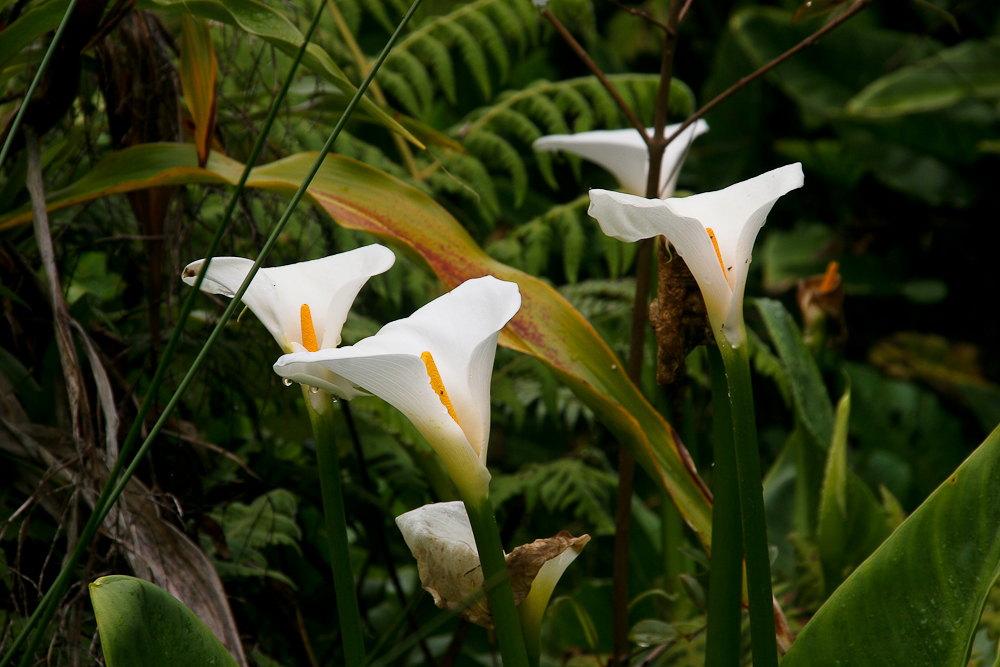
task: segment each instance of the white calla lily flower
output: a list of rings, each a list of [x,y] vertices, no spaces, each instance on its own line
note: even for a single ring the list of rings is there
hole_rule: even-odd
[[[284,352],[315,351],[338,346],[341,341],[341,332],[351,306],[361,288],[370,277],[387,271],[395,261],[395,254],[384,246],[374,244],[315,260],[259,270],[241,300],[257,317],[271,334]],[[212,259],[201,287],[202,291],[232,298],[255,263],[247,258],[217,257]],[[312,385],[345,397],[361,395],[349,382],[328,373]],[[183,269],[182,280],[192,286],[204,263],[203,259],[191,263]]]
[[[487,497],[490,475],[485,465],[490,428],[490,384],[499,330],[517,313],[521,300],[517,284],[487,276],[468,281],[414,312],[410,317],[387,324],[375,335],[347,347],[289,354],[280,358],[273,367],[279,375],[304,384],[315,384],[324,371],[329,371],[385,400],[408,417],[440,456],[464,499]]]
[[[744,293],[754,242],[772,207],[781,196],[803,185],[803,174],[800,163],[782,167],[718,191],[664,200],[649,199],[603,190],[591,190],[590,215],[598,220],[605,234],[628,243],[663,234],[685,261],[700,287],[715,336],[720,345],[726,340],[734,349],[744,344],[746,339],[743,311]]]
[[[647,145],[636,129],[630,129],[589,131],[568,135],[550,135],[539,138],[533,144],[534,150],[563,151],[580,156],[603,167],[614,175],[627,193],[639,196],[645,196],[648,173],[649,158]],[[665,148],[660,175],[659,198],[672,197],[681,166],[694,139],[708,131],[708,124],[700,119],[687,128]],[[669,137],[679,128],[680,124],[665,127],[665,136]],[[655,130],[649,128],[650,135]]]
[[[453,502],[428,504],[397,517],[396,522],[407,544],[417,561],[422,587],[430,593],[439,607],[454,610],[460,609],[463,616],[472,622],[489,628],[493,625],[487,598],[483,593],[484,579],[477,546],[465,504],[457,500]],[[555,586],[565,570],[590,540],[588,535],[574,537],[564,531],[558,535],[517,547],[506,557],[515,603],[519,605],[523,628],[527,634],[529,626],[537,633],[541,619]],[[525,627],[526,620],[532,625]]]

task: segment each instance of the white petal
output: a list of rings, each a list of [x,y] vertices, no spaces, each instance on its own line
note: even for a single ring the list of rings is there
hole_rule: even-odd
[[[699,220],[704,228],[712,228],[718,240],[720,252],[726,267],[734,267],[729,279],[735,285],[742,271],[744,281],[747,268],[745,260],[749,257],[756,231],[749,237],[750,245],[741,244],[741,237],[747,223],[752,221],[759,229],[776,200],[786,193],[803,185],[803,175],[800,163],[794,163],[771,171],[733,185],[722,190],[668,200],[667,204],[675,214]]]
[[[273,282],[262,269],[258,271],[243,297],[242,301],[254,313],[283,349],[288,349],[287,342],[282,322],[280,296]],[[214,257],[211,262],[201,287],[202,291],[232,298],[242,284],[254,263],[251,259],[234,257]],[[189,285],[193,285],[206,260],[202,259],[189,263],[182,272],[182,280]]]
[[[316,363],[387,401],[406,415],[441,455],[456,484],[475,484],[478,489],[490,477],[484,465],[490,422],[489,385],[498,331],[512,318],[521,303],[517,284],[486,277],[468,281],[420,309],[408,318],[389,323],[375,335],[353,346],[282,356],[275,365],[275,371],[286,378],[308,373],[309,365]],[[431,385],[426,366],[421,358],[422,352],[430,352],[460,423],[456,423]]]
[[[317,387],[335,396],[349,400],[361,396],[367,395],[367,393],[356,389],[355,384],[315,362],[298,362],[287,367],[283,377],[294,382],[311,387]],[[301,344],[293,342],[291,346],[291,353],[309,353]]]
[[[684,200],[655,200],[602,190],[590,190],[591,202],[589,214],[597,219],[605,234],[629,242],[660,235],[665,235],[686,262],[701,289],[714,330],[718,331],[725,319],[730,303],[732,292],[724,276],[712,243],[702,224],[697,219],[676,215],[668,203]]]
[[[668,198],[673,196],[678,176],[690,146],[697,137],[707,132],[709,128],[706,121],[699,119],[687,128],[666,147],[661,168],[659,198]],[[676,124],[665,127],[665,136],[669,138],[681,124]]]
[[[645,191],[647,174],[648,154],[645,142],[636,129],[622,129],[585,132],[569,135],[549,135],[536,140],[533,145],[534,150],[561,150],[582,157],[603,167],[615,176],[626,192],[642,195]]]
[[[797,162],[718,191],[665,200],[650,200],[602,190],[591,190],[590,215],[598,219],[605,234],[628,242],[663,234],[685,260],[701,288],[713,329],[717,335],[722,334],[733,345],[741,344],[745,335],[743,328],[742,302],[754,241],[770,210],[778,198],[803,184],[801,165]],[[707,233],[706,228],[712,228],[720,248],[718,256]],[[719,263],[720,254],[728,279]]]
[[[563,151],[583,157],[603,167],[615,175],[625,191],[638,196],[645,195],[648,172],[648,150],[645,142],[636,129],[622,129],[585,132],[569,135],[549,135],[536,140],[533,145],[534,150]],[[699,119],[667,146],[663,158],[660,181],[660,196],[672,196],[678,173],[692,141],[708,130],[708,124]],[[665,136],[671,136],[681,124],[676,124],[665,127]]]
[[[397,517],[396,522],[407,544],[417,561],[422,586],[431,593],[437,605],[443,608],[453,609],[483,590],[484,581],[474,535],[463,502],[449,502],[426,505]],[[491,619],[487,600],[484,595],[466,612],[472,616],[473,623],[488,624]]]
[[[318,342],[321,347],[331,347],[340,344],[340,334],[348,312],[359,290],[370,277],[388,270],[394,262],[396,256],[384,246],[374,244],[347,252],[296,264],[259,270],[242,299],[285,350],[291,342],[302,342],[300,307],[304,304],[309,306]],[[240,258],[214,258],[201,288],[211,293],[233,296],[253,265],[251,260]],[[185,282],[192,285],[204,259],[188,265],[183,274]]]

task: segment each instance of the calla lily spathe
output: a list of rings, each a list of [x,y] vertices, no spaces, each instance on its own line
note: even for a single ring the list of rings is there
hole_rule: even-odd
[[[361,288],[370,277],[387,271],[395,262],[395,255],[385,246],[374,244],[324,258],[278,267],[260,269],[241,299],[272,335],[284,352],[314,351],[338,346],[341,341],[341,332],[351,306]],[[213,257],[201,287],[202,291],[232,298],[253,266],[253,260],[235,257]],[[325,374],[312,385],[346,398],[360,395],[349,383],[330,374]],[[205,260],[198,260],[186,266],[181,276],[185,283],[193,285]]]
[[[641,196],[645,196],[649,161],[647,145],[636,129],[628,129],[592,131],[568,135],[549,135],[540,138],[533,143],[534,150],[563,151],[580,156],[603,167],[616,176],[626,193]],[[708,131],[707,123],[700,119],[687,128],[665,148],[661,169],[659,193],[660,198],[672,196],[681,166],[694,139]],[[665,127],[665,136],[670,137],[681,125],[677,124]]]
[[[700,287],[717,341],[726,341],[734,348],[744,344],[746,336],[743,314],[743,298],[754,242],[777,198],[803,185],[802,166],[796,162],[718,191],[664,200],[649,199],[603,190],[591,190],[590,215],[598,220],[605,234],[628,243],[663,234],[685,261]]]
[[[490,428],[490,384],[499,330],[517,313],[521,300],[517,284],[488,276],[468,281],[414,312],[410,317],[387,324],[375,335],[348,347],[290,354],[281,357],[274,366],[276,373],[297,382],[315,385],[324,371],[329,371],[387,401],[410,419],[441,457],[447,469],[465,499],[487,497],[490,476],[485,464]]]
[[[417,561],[422,587],[430,593],[439,607],[447,609],[462,609],[461,614],[471,622],[492,628],[492,619],[484,592],[484,579],[477,545],[465,504],[460,501],[425,505],[397,517],[396,522],[407,544]],[[564,531],[557,535],[514,548],[506,557],[515,603],[519,605],[525,635],[532,629],[537,635],[541,619],[555,586],[565,570],[590,540],[589,534],[575,537]],[[524,620],[529,620],[530,627],[524,627]]]

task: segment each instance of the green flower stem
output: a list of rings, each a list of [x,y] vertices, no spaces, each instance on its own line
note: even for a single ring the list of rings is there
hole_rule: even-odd
[[[712,485],[713,497],[711,566],[709,575],[708,608],[705,667],[729,667],[739,664],[741,632],[743,567],[743,540],[737,467],[732,415],[728,393],[728,385],[722,357],[717,347],[709,347],[713,402],[713,468]]]
[[[303,391],[313,429],[332,573],[334,582],[341,634],[347,667],[363,667],[366,661],[363,631],[350,558],[338,452],[334,430],[333,407],[330,395],[322,391],[313,395],[310,388],[303,385]],[[313,405],[320,405],[320,411]]]
[[[772,589],[762,482],[750,371],[748,346],[744,344],[736,348],[726,345],[720,347],[727,377],[732,420],[746,565],[748,596],[754,667],[777,667],[777,656]]]
[[[526,599],[517,608],[525,646],[529,667],[538,667],[540,659],[541,647],[541,625],[548,600],[545,605],[539,604],[534,605],[528,604]]]
[[[528,667],[528,659],[518,614],[514,601],[512,588],[492,504],[488,496],[476,498],[465,498],[465,504],[476,541],[485,582],[496,583],[486,589],[504,667]]]

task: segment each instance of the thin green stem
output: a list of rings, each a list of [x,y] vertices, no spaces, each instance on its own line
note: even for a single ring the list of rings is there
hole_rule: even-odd
[[[41,62],[26,92],[6,138],[3,147],[0,151],[0,166],[1,168],[12,146],[32,97],[67,27],[78,0],[70,0],[65,13]]]
[[[708,608],[705,667],[731,667],[739,664],[741,632],[743,564],[743,541],[738,478],[732,414],[728,393],[729,389],[722,357],[717,347],[709,347],[712,385],[713,429],[714,461],[712,483],[713,498],[711,567],[709,575]]]
[[[488,599],[504,667],[528,667],[528,659],[518,613],[514,602],[513,593],[498,527],[495,519],[493,507],[489,496],[464,500],[476,541],[485,582],[497,582],[487,590]]]
[[[332,402],[328,394],[321,392],[317,395],[311,395],[311,389],[303,386],[303,390],[314,434],[329,552],[345,658],[346,667],[363,667],[366,661],[364,637],[350,557],[338,451],[335,437]],[[313,399],[324,404],[322,412],[317,411],[313,406]]]
[[[55,601],[60,599],[69,583],[70,574],[89,545],[102,521],[129,481],[153,441],[160,431],[233,314],[241,298],[277,240],[326,156],[390,51],[422,0],[415,0],[345,110],[313,165],[265,243],[253,266],[145,440],[120,481],[112,487],[141,429],[145,415],[155,398],[155,391],[165,374],[167,366],[209,265],[206,260],[183,310],[155,374],[151,386],[122,448],[118,459],[73,552],[50,589],[45,595],[2,661],[0,667],[8,665],[40,619],[45,628],[56,609]],[[270,128],[281,101],[291,82],[291,75],[299,64],[323,10],[321,3],[283,87],[281,96],[275,99],[265,130]],[[241,188],[245,183],[266,135],[265,131],[260,134],[253,158],[247,161],[240,183],[226,212],[231,216]],[[207,257],[209,261],[215,251],[228,222],[229,216],[223,218]],[[35,636],[21,663],[26,664],[41,639],[40,631]]]
[[[731,409],[745,553],[750,621],[753,653],[753,664],[757,667],[777,667],[777,655],[773,602],[763,492],[750,372],[748,348],[745,344],[735,348],[723,344],[721,351],[727,378]]]

